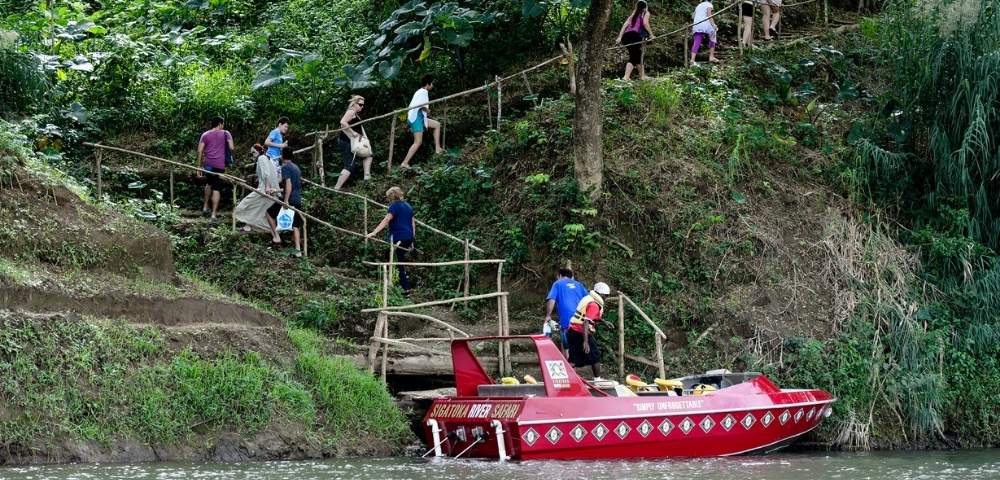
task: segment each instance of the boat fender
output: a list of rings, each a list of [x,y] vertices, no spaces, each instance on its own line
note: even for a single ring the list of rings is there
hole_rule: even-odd
[[[501,378],[500,383],[504,385],[516,385],[520,384],[520,383],[517,378],[513,377],[505,377]]]
[[[699,396],[706,395],[710,395],[717,390],[714,386],[706,384],[699,384],[694,386],[692,390],[694,395]]]
[[[625,379],[625,383],[634,391],[637,391],[641,388],[649,386],[637,375],[635,374],[628,374]]]
[[[524,383],[527,384],[536,384],[538,383],[536,379],[532,376],[527,374],[523,376]]]

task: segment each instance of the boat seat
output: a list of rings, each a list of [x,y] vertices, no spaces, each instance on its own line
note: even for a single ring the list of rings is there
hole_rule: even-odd
[[[542,397],[546,396],[545,384],[484,384],[477,387],[477,394],[482,397],[520,397],[531,396]]]

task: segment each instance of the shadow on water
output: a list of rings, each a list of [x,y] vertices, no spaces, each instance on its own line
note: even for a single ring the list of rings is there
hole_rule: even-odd
[[[321,480],[358,479],[413,480],[524,479],[687,479],[695,478],[795,480],[833,478],[840,479],[919,480],[960,478],[964,480],[1000,479],[1000,450],[958,450],[925,452],[812,453],[787,453],[766,456],[652,461],[599,461],[587,462],[533,461],[500,463],[493,461],[472,460],[395,458],[224,464],[177,464],[159,463],[124,465],[56,465],[0,469],[0,478],[8,480],[147,479]]]

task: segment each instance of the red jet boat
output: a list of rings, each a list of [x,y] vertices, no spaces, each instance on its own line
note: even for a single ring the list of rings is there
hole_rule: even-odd
[[[835,397],[820,389],[781,389],[760,373],[712,372],[659,382],[668,388],[633,389],[607,380],[589,382],[582,379],[548,337],[540,335],[454,339],[451,348],[457,395],[435,399],[424,419],[426,439],[435,456],[470,457],[508,459],[611,459],[720,456],[771,452],[779,449],[818,426],[830,414]],[[537,349],[541,382],[533,384],[498,384],[484,369],[470,347],[470,342],[528,341]]]

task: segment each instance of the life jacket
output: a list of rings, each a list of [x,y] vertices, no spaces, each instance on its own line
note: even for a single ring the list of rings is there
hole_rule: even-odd
[[[591,291],[588,295],[581,299],[577,306],[574,314],[570,321],[570,324],[583,325],[586,314],[586,310],[590,303],[597,303],[599,310],[598,318],[600,318],[603,314],[604,301],[598,293]],[[592,323],[590,326],[590,331],[594,332],[595,328]]]

